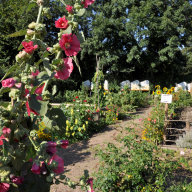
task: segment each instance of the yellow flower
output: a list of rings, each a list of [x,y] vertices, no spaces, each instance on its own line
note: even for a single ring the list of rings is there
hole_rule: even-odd
[[[67,126],[69,123],[69,121],[67,119],[66,122]]]
[[[75,132],[73,132],[72,135],[73,137],[75,134]]]
[[[70,133],[66,132],[65,135],[68,137],[70,137]]]
[[[132,178],[132,175],[128,175],[128,178]]]
[[[169,90],[168,89],[167,94],[171,94],[171,90]]]
[[[101,85],[99,87],[101,90]]]
[[[74,112],[72,108],[71,110],[71,114],[72,116]]]
[[[80,126],[78,129],[79,133],[81,130]]]
[[[79,120],[75,119],[75,124],[78,124],[78,121]]]
[[[160,92],[162,91],[158,90],[156,91],[157,95],[160,95],[162,93]]]
[[[160,85],[156,85],[155,88],[160,89]]]
[[[165,93],[167,91],[167,87],[164,87],[163,90]]]
[[[85,121],[86,125],[88,125],[88,121]]]
[[[73,130],[73,126],[72,127],[71,125],[70,130]]]
[[[69,129],[68,125],[67,127],[66,125],[66,131],[70,130]]]
[[[152,94],[153,96],[155,92],[153,90]]]
[[[174,91],[175,87],[171,87],[171,91]]]

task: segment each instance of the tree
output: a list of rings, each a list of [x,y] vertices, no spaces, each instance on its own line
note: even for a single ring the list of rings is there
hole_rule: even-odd
[[[189,78],[192,74],[190,70],[191,66],[190,62],[191,54],[189,51],[185,54],[191,45],[192,17],[192,1],[180,0],[163,0],[165,1],[157,0],[96,0],[92,10],[86,15],[90,24],[86,30],[89,33],[85,33],[86,38],[81,55],[84,60],[86,57],[86,52],[93,56],[97,53],[101,58],[104,72],[110,69],[113,79],[116,74],[116,78],[133,80],[138,79],[148,79],[152,82],[161,82],[172,83]],[[95,14],[91,17],[88,15],[92,12]],[[188,77],[184,76],[187,72]]]

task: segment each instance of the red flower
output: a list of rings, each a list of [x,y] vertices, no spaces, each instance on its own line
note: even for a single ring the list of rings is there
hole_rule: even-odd
[[[78,99],[80,97],[77,96],[74,98]]]
[[[87,181],[87,184],[91,185],[90,186],[90,190],[87,191],[90,192],[94,192],[93,189],[93,178],[89,178]]]
[[[66,9],[68,12],[68,13],[72,14],[73,12],[73,7],[69,5],[68,6],[67,4]]]
[[[69,141],[67,140],[62,140],[60,141],[61,143],[61,148],[66,149],[69,144]]]
[[[23,41],[25,42],[22,42],[22,44],[24,48],[23,50],[29,54],[31,54],[35,51],[34,50],[38,48],[38,45],[34,45],[33,47],[33,41],[27,42]]]
[[[83,100],[83,102],[87,102],[87,100]]]
[[[3,145],[3,140],[9,140],[6,138],[8,138],[11,132],[11,129],[6,127],[5,126],[2,130],[3,133],[2,134],[0,137],[0,145]]]
[[[16,82],[13,78],[9,78],[2,81],[2,87],[9,87],[10,88],[14,86]]]
[[[40,164],[39,166],[37,163],[33,163],[31,170],[34,174],[40,174],[41,172]]]
[[[88,119],[89,120],[91,120],[90,116]]]
[[[59,40],[60,47],[64,50],[66,55],[69,56],[73,56],[77,55],[80,50],[80,43],[78,39],[74,33],[72,36],[72,32],[71,34],[63,34],[60,41]]]
[[[84,0],[85,1],[82,1],[83,6],[84,4],[84,8],[89,8],[87,7],[95,2],[95,0]]]
[[[99,112],[100,110],[101,109],[97,109],[96,112]]]
[[[74,102],[77,100],[73,99]]]
[[[46,152],[50,155],[54,155],[56,152],[57,151],[56,146],[57,146],[56,142],[50,141],[48,141],[47,144]]]
[[[0,183],[0,192],[7,192],[9,190],[10,184],[6,183]]]
[[[31,75],[34,77],[38,76],[39,72],[40,74],[39,70],[36,70],[36,72],[32,72]]]
[[[59,71],[57,71],[54,77],[57,79],[65,80],[69,78],[73,70],[73,67],[72,58],[68,57],[69,58],[65,58],[63,59],[64,63],[63,68]]]
[[[11,179],[12,182],[18,185],[22,184],[24,180],[24,178],[19,176],[12,176]]]
[[[67,29],[69,25],[68,26],[68,21],[65,17],[65,15],[63,18],[59,18],[56,22],[55,20],[55,27],[58,28],[63,29]]]
[[[54,161],[57,163],[57,167],[52,170],[57,174],[59,174],[63,172],[64,170],[64,163],[63,159],[59,156],[55,154],[51,157],[51,158],[48,163],[48,165],[52,164],[53,160]]]

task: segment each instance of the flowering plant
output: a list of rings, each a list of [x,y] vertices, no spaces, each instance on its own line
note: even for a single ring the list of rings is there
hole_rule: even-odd
[[[61,129],[63,115],[62,110],[52,108],[49,104],[49,99],[50,95],[47,89],[49,82],[54,78],[62,80],[69,78],[73,70],[73,60],[78,66],[78,61],[76,56],[80,50],[80,42],[76,36],[78,23],[75,20],[77,16],[82,16],[86,8],[94,2],[94,0],[82,0],[76,1],[74,5],[66,5],[64,1],[60,0],[66,7],[68,15],[58,19],[55,23],[55,27],[60,29],[58,36],[58,43],[50,47],[42,40],[46,33],[45,26],[42,22],[42,12],[46,9],[45,4],[45,0],[32,0],[31,3],[37,3],[39,11],[36,22],[30,23],[26,31],[25,38],[19,47],[21,51],[16,56],[16,64],[10,68],[1,80],[2,86],[0,90],[0,96],[4,93],[8,92],[11,99],[11,103],[0,102],[0,180],[0,191],[14,191],[31,192],[35,191],[48,192],[54,178],[58,182],[57,176],[59,175],[61,179],[65,178],[63,183],[69,185],[74,188],[77,185],[64,176],[64,161],[58,152],[58,148],[65,149],[68,145],[68,140],[54,140],[53,135],[55,129]],[[83,186],[87,187],[89,186],[86,182],[88,178],[85,176],[82,180]],[[14,73],[14,77],[6,78],[12,75]],[[44,132],[48,129],[48,133]]]

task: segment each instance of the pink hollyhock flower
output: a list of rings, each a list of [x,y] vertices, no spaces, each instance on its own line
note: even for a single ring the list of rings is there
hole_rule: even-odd
[[[95,2],[95,0],[84,0],[85,1],[82,1],[83,6],[84,4],[84,8],[89,8],[87,7]]]
[[[10,184],[6,183],[0,183],[0,192],[7,192],[9,190]]]
[[[34,174],[40,174],[41,172],[41,170],[40,165],[39,165],[35,163],[33,163],[31,170]]]
[[[93,178],[89,178],[87,181],[87,184],[91,185],[90,186],[90,190],[89,188],[88,192],[94,192],[93,189]]]
[[[11,129],[6,127],[5,126],[2,130],[4,136],[7,137],[8,137],[11,132]]]
[[[21,88],[22,84],[23,83],[16,83],[15,86],[17,88]]]
[[[46,85],[44,84],[41,86],[36,88],[35,93],[36,94],[37,94],[41,95],[44,87]]]
[[[69,144],[69,141],[67,140],[63,140],[59,141],[61,142],[61,147],[64,149],[66,149]]]
[[[29,54],[31,54],[35,51],[34,50],[38,48],[38,45],[34,45],[33,47],[33,41],[27,42],[23,41],[25,42],[22,42],[22,44],[24,48],[23,50]]]
[[[46,152],[50,155],[54,155],[56,152],[57,151],[56,146],[57,146],[56,142],[50,141],[47,142]]]
[[[72,60],[69,56],[68,58],[65,58],[63,59],[64,63],[63,69],[62,69],[59,71],[57,71],[54,77],[57,79],[65,80],[69,78],[73,70],[73,65]]]
[[[24,178],[19,176],[13,176],[11,179],[12,182],[18,185],[22,184],[24,180]]]
[[[66,9],[68,12],[68,13],[72,14],[73,12],[73,7],[69,5],[68,6],[67,4]]]
[[[36,70],[36,72],[32,72],[31,75],[34,77],[38,76],[39,72],[40,74],[39,70]]]
[[[83,100],[83,102],[87,102],[87,100]]]
[[[59,40],[60,47],[64,50],[66,55],[69,56],[73,56],[77,55],[80,50],[80,43],[76,35],[75,35],[71,33],[72,34],[63,34],[60,41]]]
[[[9,87],[10,88],[14,86],[16,82],[17,81],[12,78],[9,78],[2,81],[2,87]]]
[[[52,164],[53,160],[54,161],[57,163],[57,167],[52,170],[57,174],[59,174],[63,172],[64,170],[64,163],[63,159],[59,156],[55,154],[51,157],[51,158],[48,163],[48,165]]]
[[[67,29],[69,25],[68,22],[68,21],[65,17],[65,15],[63,18],[59,18],[56,22],[55,20],[55,27],[58,28],[63,29]]]

